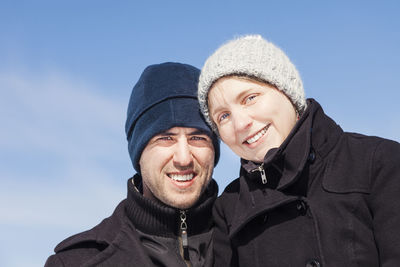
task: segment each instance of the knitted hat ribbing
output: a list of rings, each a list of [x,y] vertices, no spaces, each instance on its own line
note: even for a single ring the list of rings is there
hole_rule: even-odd
[[[128,148],[132,163],[137,172],[140,172],[139,161],[143,150],[146,146],[149,140],[155,135],[174,127],[186,127],[199,129],[211,137],[215,153],[215,166],[218,162],[219,158],[219,141],[217,137],[208,126],[203,117],[199,109],[199,105],[197,99],[197,87],[200,70],[190,65],[178,63],[165,63],[148,66],[143,72],[139,80],[133,88],[128,106],[125,128],[128,144]]]
[[[306,101],[302,82],[299,74],[296,68],[283,51],[273,44],[265,40],[259,35],[248,35],[230,41],[219,48],[209,57],[203,66],[199,80],[198,95],[201,110],[207,122],[215,132],[218,132],[215,124],[212,120],[209,114],[208,101],[208,94],[211,87],[217,80],[223,77],[232,75],[247,76],[262,80],[276,87],[286,95],[291,101],[301,116],[306,107]]]

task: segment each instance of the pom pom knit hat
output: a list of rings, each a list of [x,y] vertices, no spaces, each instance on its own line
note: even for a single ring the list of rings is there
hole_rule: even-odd
[[[210,89],[217,80],[223,77],[236,75],[239,76],[245,76],[263,81],[274,86],[285,94],[293,104],[300,116],[306,108],[306,101],[302,82],[299,74],[296,68],[283,51],[273,44],[265,40],[259,35],[248,35],[230,41],[218,48],[206,61],[202,69],[199,80],[198,95],[201,110],[207,122],[215,132],[218,132],[215,124],[210,117],[208,105],[208,94]]]

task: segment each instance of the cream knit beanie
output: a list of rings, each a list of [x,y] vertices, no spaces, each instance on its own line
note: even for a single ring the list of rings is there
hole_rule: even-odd
[[[230,41],[218,48],[207,60],[202,68],[199,80],[198,97],[200,104],[200,108],[207,122],[215,132],[218,132],[215,124],[212,120],[209,114],[208,103],[208,94],[211,86],[219,79],[226,76],[235,75],[242,75],[252,77],[266,82],[276,87],[286,95],[291,101],[300,115],[302,114],[306,107],[306,101],[302,82],[299,74],[296,68],[283,51],[273,44],[265,40],[259,35],[248,35]]]

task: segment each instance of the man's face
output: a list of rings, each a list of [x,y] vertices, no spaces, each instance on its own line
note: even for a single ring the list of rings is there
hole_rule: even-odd
[[[139,162],[143,181],[143,196],[160,201],[170,206],[181,209],[187,209],[194,205],[207,186],[211,178],[214,165],[214,150],[211,138],[209,136],[195,128],[175,127],[153,137],[148,143],[143,151]]]

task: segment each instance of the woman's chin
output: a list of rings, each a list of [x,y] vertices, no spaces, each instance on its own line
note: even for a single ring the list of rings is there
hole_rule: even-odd
[[[278,147],[278,146],[271,147],[269,146],[267,147],[266,147],[257,151],[253,151],[253,153],[247,153],[246,157],[243,157],[243,158],[256,163],[260,163],[264,162],[264,159],[267,153],[272,149]]]

